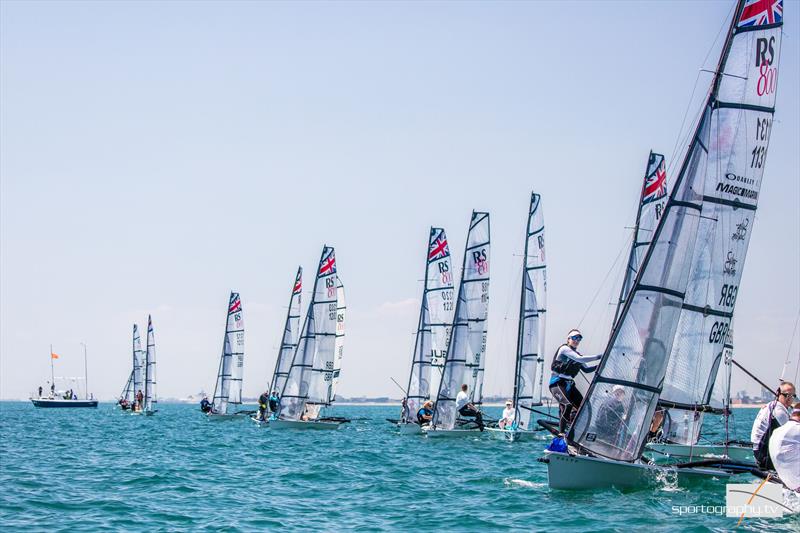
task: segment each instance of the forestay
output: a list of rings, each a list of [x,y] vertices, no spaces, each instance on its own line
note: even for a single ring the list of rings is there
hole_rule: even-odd
[[[544,225],[540,194],[532,193],[530,202],[525,241],[518,332],[514,391],[515,423],[519,429],[530,429],[531,407],[541,405],[544,356],[546,305],[546,266]]]
[[[782,2],[771,2],[766,11],[760,2],[745,2],[739,9],[730,49],[716,93],[711,99],[710,142],[708,154],[708,169],[702,200],[702,212],[686,295],[669,361],[661,403],[676,415],[674,408],[693,412],[714,411],[711,400],[718,368],[723,361],[723,350],[729,335],[762,183],[763,171],[772,125],[781,42]],[[698,432],[693,432],[691,440],[675,439],[685,445],[695,443]]]
[[[293,356],[297,346],[299,334],[302,285],[302,267],[298,267],[296,277],[291,294],[284,330],[278,355],[272,379],[270,383],[269,392],[282,391],[289,373]]]
[[[489,296],[490,258],[490,226],[489,213],[473,211],[462,266],[462,277],[459,288],[451,337],[446,357],[434,412],[433,425],[439,429],[454,429],[457,417],[455,401],[462,384],[467,384],[469,388],[468,392],[471,402],[477,406],[481,403],[486,344],[486,331]]]
[[[662,217],[611,338],[594,380],[570,430],[569,440],[592,453],[612,459],[631,461],[639,458],[662,387],[679,325],[682,331],[674,348],[685,366],[711,365],[727,336],[736,291],[728,300],[730,286],[738,287],[739,261],[748,236],[737,232],[751,227],[771,125],[780,43],[780,0],[769,5],[762,15],[754,15],[756,3],[739,1],[703,111]],[[623,410],[617,426],[596,423],[604,410],[612,407],[611,385],[620,385],[624,393]],[[689,337],[690,351],[681,344]],[[702,323],[688,328],[688,323]]]
[[[450,250],[444,229],[431,227],[429,234],[424,284],[414,351],[406,394],[407,407],[404,413],[404,422],[416,422],[416,414],[422,403],[438,392],[454,314],[454,291]]]
[[[632,287],[637,273],[643,261],[647,247],[650,243],[657,225],[663,213],[667,198],[668,191],[665,160],[664,156],[651,151],[648,158],[648,162],[642,186],[629,257],[617,306],[614,323],[618,320],[619,314]]]
[[[324,246],[315,278],[311,301],[308,308],[300,338],[281,397],[280,418],[290,420],[299,420],[306,409],[306,404],[326,404],[328,400],[329,387],[325,380],[325,367],[330,374],[333,367],[333,357],[335,348],[337,299],[337,280],[335,254],[333,247]],[[318,408],[311,406],[309,411],[313,416],[318,412]]]
[[[156,376],[156,357],[154,333],[151,317],[148,316],[147,340],[145,358],[145,380],[144,403],[144,412],[155,412],[157,403]]]
[[[222,415],[235,414],[238,407],[242,402],[244,339],[243,311],[239,293],[231,292],[226,319],[226,326],[216,385],[213,398],[212,413]]]

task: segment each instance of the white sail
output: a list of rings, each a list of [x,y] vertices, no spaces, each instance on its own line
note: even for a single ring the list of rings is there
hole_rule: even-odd
[[[544,224],[540,195],[532,193],[526,229],[518,331],[514,393],[515,417],[516,428],[530,429],[531,407],[541,405],[543,376],[546,306],[546,265]]]
[[[705,106],[661,220],[612,335],[593,382],[571,428],[568,439],[586,451],[611,459],[631,461],[639,458],[661,391],[676,398],[675,382],[664,383],[671,354],[678,359],[675,364],[709,368],[726,342],[740,274],[740,264],[748,237],[749,231],[758,196],[773,114],[779,52],[782,1],[771,3],[763,20],[754,14],[753,0],[739,0]],[[616,425],[610,425],[602,414],[612,399],[611,386],[619,385],[624,394],[623,407]],[[679,399],[694,403],[696,395]]]
[[[131,400],[135,399],[136,395],[139,391],[144,391],[145,373],[145,354],[141,346],[141,342],[138,325],[134,323],[133,328],[133,343],[132,347],[133,367],[132,381],[133,393],[133,397]]]
[[[633,285],[634,281],[645,255],[646,249],[650,243],[654,232],[664,210],[668,192],[665,160],[664,156],[651,151],[648,158],[648,162],[642,186],[628,262],[625,272],[614,322],[616,323],[625,301]]]
[[[327,404],[329,404],[335,401],[336,391],[340,377],[343,353],[345,334],[346,311],[345,292],[341,279],[337,277],[337,307],[336,330],[334,360],[333,369]]]
[[[300,320],[301,299],[302,287],[302,267],[298,267],[296,277],[291,294],[287,315],[284,327],[284,331],[273,375],[270,383],[269,392],[282,391],[289,373],[294,353],[298,343]]]
[[[332,373],[336,331],[337,291],[337,280],[335,254],[333,247],[324,246],[315,278],[312,298],[307,311],[298,345],[293,358],[288,377],[281,394],[280,419],[299,420],[306,410],[306,403],[318,405],[327,403],[329,388],[325,381],[326,365],[328,374]],[[311,404],[309,413],[313,419],[318,413],[318,407]]]
[[[454,314],[454,291],[450,250],[444,229],[432,227],[429,233],[424,284],[414,352],[406,395],[407,407],[404,414],[406,423],[416,421],[416,414],[422,403],[438,393]]]
[[[470,400],[477,406],[481,404],[486,344],[486,331],[489,296],[490,234],[489,213],[473,212],[463,260],[462,273],[451,336],[434,412],[433,425],[440,429],[453,429],[458,415],[455,404],[456,396],[463,384],[467,384]]]
[[[718,369],[724,361],[724,346],[728,341],[744,265],[753,228],[773,119],[776,81],[781,42],[780,17],[776,23],[752,23],[753,3],[745,3],[736,27],[716,97],[710,128],[708,171],[703,192],[702,213],[689,281],[660,401],[663,406],[693,412],[722,412],[710,404]],[[690,441],[676,440],[682,444],[697,443],[697,431]]]
[[[156,357],[154,333],[151,317],[148,315],[147,344],[146,343],[145,365],[145,380],[144,403],[144,412],[155,412],[157,403],[156,374]]]
[[[231,292],[228,307],[224,339],[217,380],[213,397],[212,412],[216,414],[235,414],[242,400],[244,339],[243,311],[239,293]]]

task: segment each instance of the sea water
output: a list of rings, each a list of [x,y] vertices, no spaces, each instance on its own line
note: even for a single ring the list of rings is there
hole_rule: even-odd
[[[400,435],[384,418],[398,416],[399,407],[339,406],[330,413],[354,419],[337,431],[274,431],[256,426],[250,419],[211,422],[193,405],[162,404],[154,417],[132,416],[103,403],[96,409],[37,409],[25,402],[2,402],[0,406],[0,519],[3,531],[204,530],[260,531],[280,528],[321,530],[358,529],[406,531],[433,530],[460,531],[497,530],[546,531],[625,530],[632,531],[731,530],[738,520],[713,512],[725,503],[725,480],[707,480],[683,489],[666,480],[660,486],[624,493],[614,489],[579,492],[554,491],[547,488],[547,466],[537,461],[549,440],[542,431],[540,440],[510,443],[492,439],[486,434],[460,439],[427,439],[422,436]],[[797,516],[779,519],[745,519],[741,527],[759,530],[791,530],[799,527]],[[736,409],[736,437],[747,438],[756,409]],[[722,435],[721,423],[710,416],[705,432],[711,437]],[[748,475],[736,478],[738,482],[753,482]],[[489,415],[499,416],[499,409],[489,409]]]

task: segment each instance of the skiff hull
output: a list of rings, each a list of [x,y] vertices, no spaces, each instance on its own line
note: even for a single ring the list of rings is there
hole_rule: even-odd
[[[282,420],[280,419],[269,421],[269,426],[271,430],[295,429],[298,430],[336,430],[340,427],[341,423],[337,422],[317,421]]]
[[[243,416],[242,415],[236,414],[225,414],[207,413],[206,415],[208,420],[213,421],[227,421],[239,419]]]
[[[35,407],[40,408],[97,408],[98,404],[98,400],[75,400],[53,399],[46,399],[31,399],[31,401]]]
[[[732,445],[727,447],[723,445],[700,445],[690,446],[677,444],[661,443],[649,443],[646,447],[647,450],[655,452],[652,457],[657,461],[663,457],[664,459],[674,458],[682,460],[713,458],[727,458],[734,461],[755,463],[752,447],[748,447],[737,445]]]
[[[448,430],[442,429],[423,429],[424,432],[428,438],[452,438],[475,437],[481,436],[482,432],[477,429],[461,430],[463,429],[452,429]]]
[[[624,489],[639,489],[676,480],[685,482],[694,479],[728,478],[731,474],[721,470],[710,468],[687,468],[677,469],[664,466],[658,466],[640,463],[630,463],[583,456],[572,456],[568,454],[555,452],[547,452],[549,488],[563,490],[578,490],[611,488]]]
[[[486,430],[493,439],[502,440],[507,442],[528,441],[533,440],[538,436],[534,431],[514,430],[510,430],[495,428],[487,428]]]

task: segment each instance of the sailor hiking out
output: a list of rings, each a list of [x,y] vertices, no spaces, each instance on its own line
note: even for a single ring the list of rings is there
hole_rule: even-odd
[[[586,365],[600,360],[603,355],[583,356],[576,349],[583,338],[579,330],[574,329],[569,332],[566,344],[561,345],[554,356],[551,368],[552,373],[549,385],[549,389],[552,395],[559,403],[559,431],[563,433],[572,420],[583,398],[582,394],[578,390],[575,385],[574,379],[581,370],[585,372],[592,372],[598,367]]]
[[[751,435],[755,459],[759,467],[772,470],[774,467],[770,458],[770,441],[773,431],[785,424],[789,420],[793,402],[796,397],[794,384],[788,382],[783,382],[776,392],[776,399],[761,408],[753,424]]]

